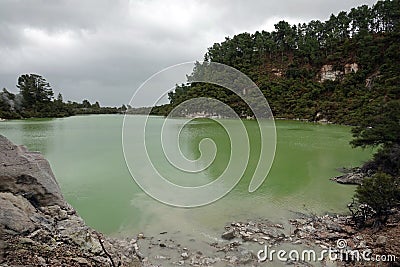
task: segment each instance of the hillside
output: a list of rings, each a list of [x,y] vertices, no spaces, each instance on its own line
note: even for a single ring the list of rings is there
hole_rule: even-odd
[[[276,24],[273,32],[264,31],[252,33],[242,33],[231,37],[226,37],[224,42],[215,44],[209,48],[204,57],[204,64],[211,62],[222,63],[236,68],[247,75],[259,86],[269,103],[275,117],[300,118],[312,121],[324,120],[336,123],[357,125],[359,120],[370,113],[379,111],[383,104],[400,99],[400,24],[400,0],[395,0],[378,1],[372,8],[365,5],[331,16],[329,20],[322,22],[318,20],[296,25],[281,21]],[[178,86],[169,94],[170,104],[153,109],[153,113],[166,114],[174,107],[186,100],[201,96],[217,98],[230,106],[243,117],[252,116],[252,113],[240,97],[225,89],[208,84],[188,84]],[[201,67],[199,62],[193,71],[192,78]]]

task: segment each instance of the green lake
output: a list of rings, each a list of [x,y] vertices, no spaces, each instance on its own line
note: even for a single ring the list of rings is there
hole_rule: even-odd
[[[188,237],[208,239],[218,238],[224,226],[227,222],[258,218],[267,218],[274,222],[283,222],[298,212],[322,214],[326,212],[344,212],[354,192],[354,187],[334,183],[328,179],[339,174],[337,168],[358,166],[371,156],[372,150],[351,149],[349,142],[351,135],[349,127],[280,120],[276,121],[277,139],[277,148],[274,162],[267,178],[259,189],[252,193],[248,192],[252,166],[256,159],[251,155],[248,169],[238,185],[228,195],[213,203],[199,208],[176,208],[158,202],[142,191],[132,178],[125,163],[122,147],[122,115],[95,115],[55,119],[38,119],[0,122],[0,134],[4,135],[15,143],[25,145],[31,150],[42,152],[49,161],[65,196],[68,202],[73,206],[89,225],[100,231],[113,235],[142,232],[151,235],[164,231],[180,233]],[[196,178],[172,177],[181,183],[203,183],[214,179],[224,170],[230,153],[228,136],[218,124],[206,119],[195,121],[185,126],[181,133],[180,143],[184,154],[189,158],[197,158],[199,154],[198,144],[204,138],[210,138],[215,141],[218,151],[212,165]],[[158,168],[162,168],[166,157],[155,147],[161,137],[155,133],[148,137],[154,139],[154,150],[149,152],[155,162],[160,162]],[[246,120],[244,123],[249,132],[250,142],[254,149],[251,153],[257,150],[256,121]],[[163,123],[164,117],[151,117],[151,122],[155,125]],[[134,133],[142,130],[130,122],[129,126],[134,140]],[[137,154],[139,165],[146,155]],[[175,132],[174,124],[165,130]],[[142,116],[136,116],[138,121],[146,118]],[[179,126],[179,118],[175,124]]]

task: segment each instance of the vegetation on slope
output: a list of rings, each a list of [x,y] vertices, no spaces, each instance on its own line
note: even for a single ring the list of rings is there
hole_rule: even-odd
[[[400,2],[387,0],[377,2],[372,8],[365,5],[353,9],[349,12],[341,12],[324,22],[312,21],[307,24],[291,25],[283,20],[277,23],[273,32],[242,33],[226,39],[221,43],[215,43],[204,56],[205,64],[212,62],[222,63],[236,68],[250,77],[259,87],[267,98],[275,117],[301,118],[313,121],[323,119],[336,123],[358,125],[366,114],[373,112],[383,104],[399,98],[400,70],[400,42]],[[251,116],[251,112],[239,97],[228,90],[207,84],[187,84],[178,86],[169,94],[170,104],[156,111],[164,114],[184,101],[196,97],[207,96],[216,98],[231,106],[236,112],[244,117]],[[201,63],[195,67],[193,75],[200,69]]]

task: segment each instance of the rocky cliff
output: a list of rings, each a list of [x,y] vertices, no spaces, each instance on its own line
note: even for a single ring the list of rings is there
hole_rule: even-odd
[[[122,240],[112,239],[101,234],[86,225],[83,220],[65,200],[62,195],[58,184],[47,160],[39,153],[27,151],[26,147],[13,145],[8,139],[0,135],[0,266],[140,266],[144,264],[141,259],[135,239],[129,238]]]

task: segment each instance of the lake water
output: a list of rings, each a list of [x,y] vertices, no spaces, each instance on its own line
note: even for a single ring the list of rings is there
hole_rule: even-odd
[[[268,177],[259,189],[253,193],[248,192],[252,165],[256,161],[251,154],[249,168],[240,182],[228,195],[212,204],[197,208],[187,209],[168,206],[154,200],[143,192],[131,177],[124,159],[121,136],[123,116],[117,115],[96,115],[54,119],[41,119],[0,122],[0,133],[18,144],[24,144],[31,150],[42,152],[49,161],[67,200],[75,208],[88,224],[96,229],[112,235],[145,233],[151,235],[164,231],[179,233],[187,237],[210,239],[218,237],[227,222],[256,218],[267,218],[274,222],[283,222],[298,212],[321,214],[327,212],[344,212],[354,192],[354,187],[332,183],[329,178],[339,174],[336,168],[357,166],[371,156],[371,150],[352,149],[348,143],[351,138],[350,128],[345,126],[327,125],[289,121],[277,121],[277,147],[275,159]],[[219,125],[209,120],[199,120],[188,125],[183,129],[180,142],[184,153],[190,158],[199,156],[198,144],[202,138],[209,137],[215,139],[218,149],[214,164],[197,178],[186,181],[203,183],[215,179],[224,168],[230,153],[228,138]],[[257,124],[253,121],[244,121],[251,140]],[[154,148],[152,159],[158,155],[161,169],[165,157]],[[164,119],[160,117],[152,117],[152,123],[161,125]],[[131,133],[142,131],[130,122]],[[159,135],[154,134],[154,144],[158,143]],[[182,177],[174,177],[181,182],[186,183]],[[252,141],[253,147],[257,148],[257,141]],[[137,116],[138,122],[145,117]],[[176,119],[177,128],[180,120]],[[139,154],[138,159],[145,156]],[[173,127],[168,130],[176,131]]]

